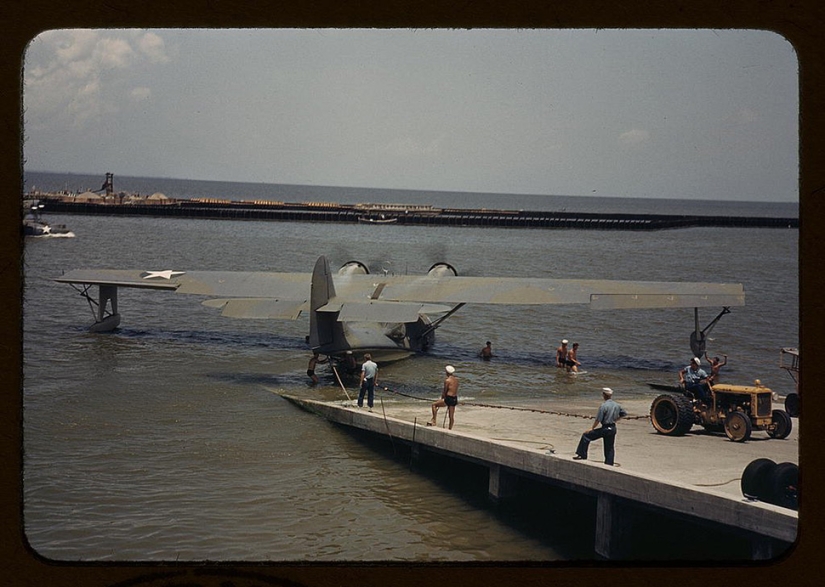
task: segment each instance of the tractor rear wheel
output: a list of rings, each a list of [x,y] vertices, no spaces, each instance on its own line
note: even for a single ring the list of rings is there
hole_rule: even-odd
[[[653,425],[657,432],[665,435],[680,436],[686,434],[691,428],[694,422],[694,414],[691,402],[687,397],[673,394],[664,394],[657,397],[651,405],[650,416]]]
[[[792,421],[788,413],[782,410],[773,410],[772,415],[772,426],[766,431],[771,438],[782,439],[786,438],[792,432]]]
[[[752,425],[748,416],[742,412],[738,411],[733,411],[728,413],[725,422],[725,432],[729,439],[735,442],[745,442],[750,438],[752,430]]]

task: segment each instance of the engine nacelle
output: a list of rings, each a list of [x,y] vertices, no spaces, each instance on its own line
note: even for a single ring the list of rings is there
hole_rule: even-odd
[[[428,271],[427,275],[431,277],[457,276],[457,272],[453,266],[447,263],[443,262],[439,262],[431,266],[431,267]]]
[[[349,261],[340,267],[338,271],[339,276],[340,275],[369,274],[369,270],[366,265],[358,261]]]

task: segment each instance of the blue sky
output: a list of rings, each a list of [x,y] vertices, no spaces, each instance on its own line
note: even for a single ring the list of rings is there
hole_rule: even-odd
[[[793,46],[775,32],[735,30],[515,30],[157,29],[76,30],[42,32],[27,47],[24,70],[24,157],[31,170],[293,184],[537,194],[771,201],[798,201],[798,66]]]

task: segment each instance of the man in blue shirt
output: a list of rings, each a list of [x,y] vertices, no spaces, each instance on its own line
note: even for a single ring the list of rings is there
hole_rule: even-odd
[[[367,352],[364,356],[364,362],[361,371],[359,396],[357,402],[358,407],[363,407],[363,403],[365,392],[367,395],[367,402],[369,410],[372,411],[374,399],[374,391],[377,378],[377,364],[371,360],[371,355]]]
[[[577,448],[574,460],[586,460],[588,455],[588,448],[591,441],[601,438],[604,440],[604,448],[605,464],[614,466],[616,427],[616,422],[627,415],[620,405],[612,399],[613,390],[609,388],[603,388],[602,393],[604,401],[599,408],[593,426],[583,434]]]
[[[700,358],[694,357],[691,361],[690,365],[686,367],[679,372],[680,380],[680,384],[684,386],[685,390],[701,401],[710,404],[710,392],[707,381],[707,374],[700,366]]]

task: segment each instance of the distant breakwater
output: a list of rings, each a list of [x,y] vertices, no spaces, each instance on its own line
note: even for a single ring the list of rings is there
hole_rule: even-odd
[[[70,197],[39,194],[35,196],[43,206],[43,212],[89,215],[123,215],[212,219],[288,221],[310,222],[388,224],[435,226],[461,226],[484,227],[614,230],[654,230],[703,227],[799,228],[799,218],[644,214],[582,213],[563,211],[543,211],[437,208],[429,206],[394,204],[346,204],[313,202],[295,203],[250,200],[181,199],[110,201],[80,201]]]

